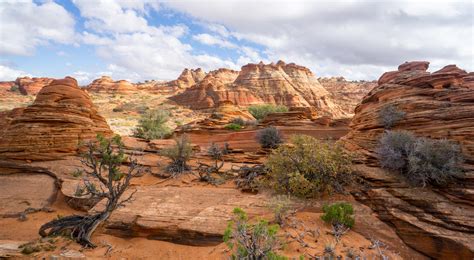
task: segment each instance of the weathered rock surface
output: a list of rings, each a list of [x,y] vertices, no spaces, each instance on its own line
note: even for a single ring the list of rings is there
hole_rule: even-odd
[[[78,87],[75,79],[68,77],[61,80],[54,80],[50,85],[43,88],[37,96],[33,104],[24,109],[20,116],[13,118],[0,137],[0,158],[31,160],[49,160],[58,159],[66,155],[76,154],[79,142],[94,139],[99,132],[105,135],[111,135],[112,133],[104,118],[99,115],[88,94],[83,90]]]
[[[0,82],[0,96],[2,96],[6,95],[11,94],[11,91],[12,87],[16,85],[14,81],[2,81],[4,82]]]
[[[37,95],[43,87],[44,87],[50,84],[54,79],[50,78],[38,78],[22,77],[16,79],[15,84],[20,87],[19,88],[20,92],[24,95]]]
[[[116,235],[128,237],[135,237],[139,236],[151,239],[168,240],[179,243],[197,245],[215,245],[221,243],[223,234],[228,222],[232,216],[232,212],[235,207],[239,207],[243,209],[251,216],[261,215],[269,212],[265,205],[268,198],[263,195],[254,195],[244,194],[235,189],[195,187],[161,187],[147,186],[145,187],[137,187],[137,191],[134,196],[134,200],[125,206],[114,211],[105,225],[106,232]],[[97,208],[103,207],[100,203]]]
[[[181,105],[188,106],[193,109],[207,109],[216,107],[221,101],[229,101],[238,106],[244,107],[255,104],[263,104],[268,103],[272,104],[285,105],[289,107],[316,107],[319,113],[331,115],[335,117],[344,117],[348,115],[337,105],[332,100],[329,93],[318,81],[309,69],[292,63],[288,64],[281,61],[275,64],[250,64],[243,66],[240,72],[231,71],[222,69],[214,72],[210,72],[201,82],[186,90],[182,93],[169,98]]]
[[[400,65],[398,71],[385,73],[379,80],[379,85],[372,90],[355,110],[355,115],[352,120],[350,133],[344,137],[345,146],[359,155],[362,162],[372,166],[378,166],[375,151],[379,139],[384,130],[378,119],[378,113],[383,106],[391,104],[406,113],[405,117],[394,126],[394,130],[408,130],[416,135],[439,139],[444,138],[456,141],[461,145],[466,161],[466,175],[447,187],[419,189],[410,187],[399,176],[376,167],[357,166],[355,171],[369,183],[370,189],[356,194],[358,198],[368,204],[379,214],[380,218],[394,225],[400,237],[413,248],[431,257],[439,259],[470,259],[474,257],[474,180],[474,88],[472,84],[472,74],[451,65],[433,73],[426,72],[428,62],[413,62]]]
[[[331,97],[334,102],[338,105],[349,115],[353,115],[355,107],[356,107],[369,91],[373,89],[377,85],[377,81],[348,81],[341,77],[333,77],[329,78],[318,78],[318,80],[325,89],[329,92]]]
[[[107,76],[102,76],[101,78],[97,79],[96,79],[90,84],[86,87],[87,90],[91,92],[99,93],[120,94],[128,94],[136,92],[137,89],[136,86],[125,80],[114,81],[113,79]]]

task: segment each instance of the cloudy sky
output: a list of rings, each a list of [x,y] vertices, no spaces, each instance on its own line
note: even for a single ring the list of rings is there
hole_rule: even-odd
[[[83,85],[101,75],[109,75],[116,79],[128,79],[134,81],[150,79],[175,79],[185,67],[191,68],[200,67],[207,71],[221,67],[236,69],[247,63],[285,61],[307,66],[318,76],[344,76],[349,79],[376,79],[385,71],[395,69],[398,64],[408,60],[427,60],[431,62],[431,71],[448,64],[455,64],[469,71],[474,71],[474,9],[472,1],[422,1],[368,0],[322,1],[274,0],[248,1],[220,0],[170,1],[148,0],[67,0],[48,1],[0,0],[0,80],[12,80],[21,75],[57,77],[75,76]]]

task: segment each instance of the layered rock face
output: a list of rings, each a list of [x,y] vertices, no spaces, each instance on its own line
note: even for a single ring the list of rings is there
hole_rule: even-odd
[[[329,92],[331,97],[333,101],[343,109],[343,111],[349,115],[353,115],[355,107],[356,107],[369,91],[373,89],[377,85],[377,81],[348,81],[342,77],[332,77],[330,78],[318,78],[318,80],[325,89]]]
[[[0,135],[0,158],[30,160],[52,160],[76,153],[79,142],[94,139],[99,132],[105,135],[111,135],[112,133],[104,118],[99,115],[88,94],[83,90],[79,88],[75,79],[68,77],[64,79],[55,80],[39,92],[33,104],[22,110],[18,110],[16,115],[9,122],[6,128]]]
[[[474,75],[451,65],[433,73],[426,72],[429,62],[409,62],[399,66],[398,71],[384,73],[379,80],[377,85],[362,101],[357,107],[351,123],[351,131],[343,140],[348,149],[358,154],[363,162],[371,167],[358,165],[355,171],[369,183],[370,189],[355,195],[361,200],[367,203],[379,214],[380,218],[394,225],[400,237],[410,246],[431,257],[439,259],[473,259],[474,252],[474,171]],[[378,113],[385,105],[392,105],[405,112],[405,117],[394,126],[394,130],[408,130],[416,135],[438,139],[444,138],[458,142],[461,146],[465,159],[465,175],[447,187],[429,188],[412,188],[398,175],[379,168],[375,151],[379,139],[384,130],[378,119]]]
[[[7,91],[9,91],[14,85],[18,86],[18,88],[21,94],[26,95],[35,95],[45,86],[49,85],[53,80],[52,78],[46,78],[44,77],[38,78],[22,77],[18,77],[15,81],[10,81],[0,82],[0,93]]]
[[[86,87],[87,90],[91,92],[99,93],[120,94],[127,94],[134,93],[137,89],[134,85],[129,82],[125,80],[114,81],[113,79],[107,76],[102,76],[101,78],[97,79],[96,79],[90,84]]]
[[[198,69],[184,69],[183,71],[177,79],[168,83],[169,86],[178,88],[183,89],[187,88],[203,80],[206,75],[206,73],[200,68],[196,68]]]
[[[323,114],[327,114],[336,117],[344,117],[347,113],[343,111],[340,107],[333,102],[328,91],[319,83],[309,69],[292,63],[288,64],[280,61],[275,64],[250,64],[243,66],[241,70],[238,74],[234,71],[224,70],[211,73],[199,83],[180,94],[170,98],[181,105],[188,106],[194,109],[206,109],[213,108],[222,101],[230,101],[236,105],[245,107],[251,105],[268,103],[272,104],[285,105],[289,107],[315,107]]]

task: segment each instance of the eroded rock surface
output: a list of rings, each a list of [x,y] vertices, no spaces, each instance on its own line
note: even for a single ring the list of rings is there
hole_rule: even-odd
[[[318,78],[318,80],[329,93],[335,103],[341,107],[347,114],[353,116],[355,108],[370,90],[377,86],[377,82],[373,81],[348,81],[342,77],[332,77],[330,78]]]
[[[86,87],[87,90],[91,92],[101,93],[118,94],[127,94],[134,93],[137,89],[134,85],[129,82],[125,80],[114,81],[113,79],[107,76],[103,76],[101,77],[102,78],[96,79],[90,84]]]
[[[88,94],[83,90],[78,87],[75,79],[68,77],[61,80],[54,80],[50,85],[43,88],[37,96],[33,104],[24,109],[20,115],[13,118],[7,127],[0,136],[0,158],[31,160],[49,160],[58,159],[64,156],[77,153],[78,146],[79,142],[95,139],[97,134],[100,133],[111,136],[112,132],[103,117],[99,115]]]
[[[392,224],[401,238],[413,248],[431,257],[439,259],[470,259],[474,257],[474,180],[474,87],[472,83],[473,73],[468,73],[451,64],[434,73],[427,72],[428,62],[412,62],[400,65],[398,71],[388,72],[382,75],[377,86],[366,96],[355,110],[355,115],[351,123],[351,132],[343,139],[348,149],[358,154],[361,161],[373,167],[358,165],[355,171],[368,182],[370,188],[363,192],[355,194],[360,200],[368,204],[379,214],[380,218]],[[411,188],[399,175],[378,168],[377,157],[375,151],[379,139],[384,129],[378,118],[379,109],[387,105],[392,105],[405,112],[405,117],[394,126],[394,130],[407,130],[413,132],[415,135],[439,139],[444,138],[458,142],[461,146],[466,160],[465,175],[454,183],[446,187]]]
[[[179,243],[197,245],[215,245],[221,243],[223,234],[228,222],[232,216],[232,212],[235,207],[239,207],[243,209],[251,216],[261,215],[269,212],[266,207],[267,197],[263,195],[254,195],[244,194],[237,190],[221,188],[189,187],[160,187],[147,186],[143,187],[137,187],[137,191],[134,196],[135,199],[124,207],[117,209],[111,216],[105,226],[106,232],[116,235],[131,237],[141,236],[151,239],[168,240]],[[99,203],[98,208],[102,207]]]
[[[170,99],[184,106],[188,106],[193,109],[208,109],[216,107],[221,101],[229,101],[238,106],[244,107],[256,104],[263,104],[268,103],[273,104],[284,105],[290,107],[315,107],[321,114],[325,114],[337,117],[344,117],[348,115],[332,100],[329,93],[318,81],[309,69],[292,63],[288,64],[280,61],[277,63],[265,64],[261,63],[257,64],[250,64],[243,66],[240,72],[222,69],[210,73],[199,83],[187,89],[182,93],[172,97]]]

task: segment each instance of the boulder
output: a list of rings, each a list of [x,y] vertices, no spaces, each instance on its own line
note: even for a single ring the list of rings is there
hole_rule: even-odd
[[[350,125],[351,130],[343,139],[346,148],[356,154],[359,161],[366,165],[355,166],[355,172],[367,182],[368,188],[355,194],[358,199],[369,205],[378,213],[380,218],[394,226],[398,234],[408,245],[424,254],[437,259],[470,259],[474,257],[474,202],[474,88],[470,74],[452,65],[433,73],[426,72],[428,62],[413,62],[400,65],[398,71],[384,74],[379,80],[378,86],[368,93],[357,107]],[[407,184],[404,179],[397,174],[379,168],[376,152],[378,141],[385,129],[378,119],[379,112],[385,105],[392,105],[405,112],[405,117],[394,126],[392,130],[405,130],[424,137],[453,140],[461,145],[465,160],[465,175],[449,185],[442,187],[415,188]]]
[[[75,79],[67,77],[65,79],[55,80],[49,85],[43,88],[38,94],[33,104],[25,108],[19,116],[13,118],[0,136],[0,158],[28,160],[50,160],[59,159],[64,156],[76,154],[78,150],[78,144],[83,141],[94,140],[97,134],[112,135],[112,132],[103,117],[99,115],[89,96],[85,91],[78,87]]]

